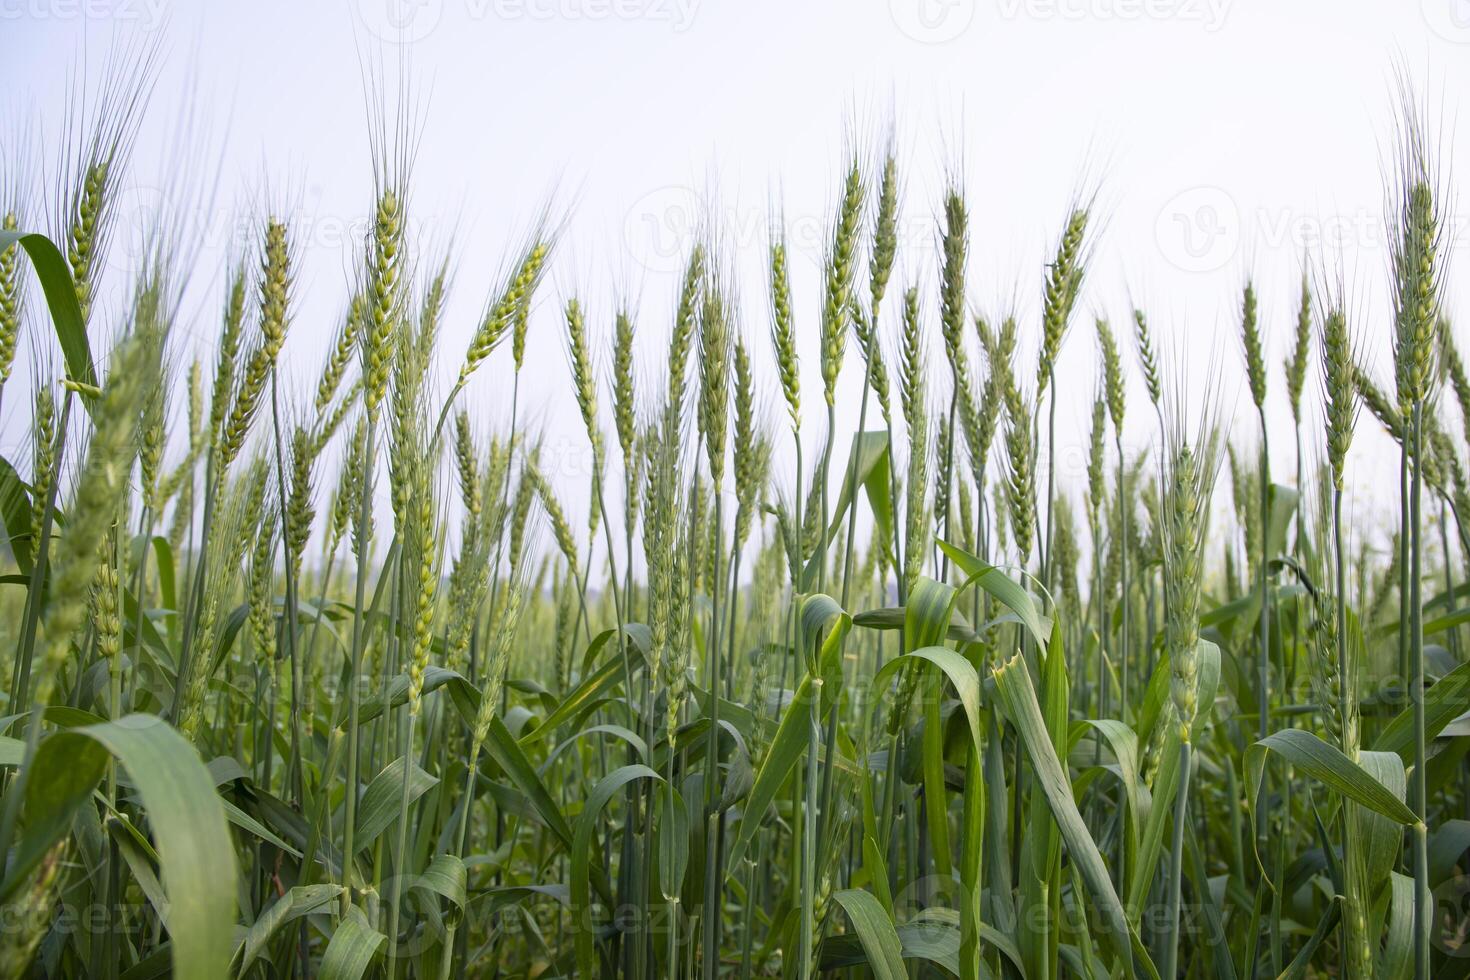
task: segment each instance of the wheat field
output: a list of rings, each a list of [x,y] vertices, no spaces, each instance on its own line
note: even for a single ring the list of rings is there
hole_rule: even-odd
[[[1248,383],[1246,421],[1232,424],[1217,385],[1191,390],[1183,359],[1165,356],[1146,309],[1088,313],[1089,264],[1104,216],[1086,194],[1072,201],[1033,280],[1040,316],[982,316],[965,186],[921,202],[903,194],[906,163],[881,142],[846,159],[827,207],[818,305],[794,302],[787,240],[774,216],[759,282],[737,282],[716,232],[684,254],[671,323],[593,304],[547,280],[567,246],[550,215],[510,249],[500,279],[455,275],[414,234],[410,154],[390,112],[375,122],[372,196],[332,340],[307,392],[277,376],[300,339],[299,230],[265,207],[204,324],[180,322],[194,256],[160,219],[118,305],[94,301],[120,229],[116,205],[148,89],[145,71],[108,78],[90,113],[71,119],[56,172],[30,182],[18,156],[0,157],[0,404],[30,452],[0,459],[0,650],[9,681],[0,733],[0,977],[433,977],[1470,977],[1470,633],[1470,384],[1443,292],[1449,181],[1408,96],[1388,173],[1390,260],[1391,323],[1367,323],[1350,302],[1360,285],[1308,254],[1296,309],[1264,311],[1248,278],[1223,318]],[[542,444],[536,399],[574,399],[590,462],[573,487]],[[1089,408],[1084,478],[1058,479],[1057,404]],[[898,227],[913,214],[933,214],[937,267],[906,279]],[[528,333],[561,330],[566,378],[523,379]],[[450,290],[488,295],[465,350],[441,342]],[[1371,532],[1346,489],[1355,464],[1388,490]],[[1064,345],[1089,351],[1093,389],[1062,391],[1055,368]],[[1352,444],[1369,427],[1385,432],[1393,454],[1364,460]],[[491,374],[510,411],[477,405],[470,380]],[[839,400],[856,396],[856,433],[837,425]],[[1267,422],[1269,403],[1289,405],[1293,428]]]

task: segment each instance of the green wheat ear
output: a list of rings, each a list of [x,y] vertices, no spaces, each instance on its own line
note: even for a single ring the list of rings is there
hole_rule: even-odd
[[[70,650],[71,639],[86,615],[89,590],[97,569],[97,554],[104,537],[113,526],[136,448],[136,427],[142,400],[155,383],[158,372],[158,347],[138,335],[124,339],[115,352],[96,416],[97,422],[87,449],[69,511],[72,516],[55,552],[50,593],[42,623],[44,641],[38,661],[34,703],[48,705]]]
[[[326,412],[335,397],[358,343],[358,337],[362,327],[364,309],[362,297],[357,295],[350,303],[318,383],[314,409],[319,414]]]
[[[50,495],[56,472],[56,444],[57,440],[55,402],[51,385],[42,383],[36,390],[33,423],[33,450],[30,531],[32,541],[40,542],[47,499]]]
[[[1020,393],[1013,387],[1007,398],[1007,418],[1005,436],[1007,455],[1007,500],[1010,528],[1023,568],[1027,563],[1031,555],[1034,534],[1036,513],[1036,497],[1035,474],[1031,453],[1031,422],[1030,407]]]
[[[821,329],[821,368],[826,402],[829,406],[835,404],[836,383],[844,355],[846,332],[851,316],[850,308],[854,268],[865,189],[857,160],[853,158],[847,172],[840,204],[824,269],[824,298]]]
[[[224,429],[236,383],[237,364],[241,346],[247,293],[247,281],[244,266],[233,269],[226,293],[212,394],[210,418],[211,444],[217,446],[224,436]]]
[[[958,189],[951,188],[946,194],[943,211],[941,290],[940,320],[946,355],[949,359],[957,390],[968,386],[967,360],[963,340],[963,330],[965,318],[965,269],[968,246],[968,217],[965,202]]]
[[[20,883],[19,889],[12,900],[12,925],[0,934],[0,975],[17,977],[24,976],[33,964],[38,948],[51,930],[55,915],[56,893],[61,883],[72,844],[69,837],[53,844],[36,866]]]
[[[1324,318],[1321,334],[1323,381],[1326,403],[1328,465],[1331,470],[1333,486],[1339,491],[1343,489],[1347,455],[1352,441],[1357,412],[1358,380],[1354,365],[1347,319],[1341,309],[1334,309]]]
[[[372,236],[370,241],[366,293],[367,313],[362,338],[364,401],[370,420],[376,420],[390,380],[399,320],[401,316],[399,293],[403,222],[398,194],[390,188],[381,192],[377,202]]]
[[[1088,517],[1093,527],[1100,527],[1101,513],[1107,501],[1105,476],[1107,410],[1104,398],[1098,397],[1093,401],[1087,466],[1088,488]]]
[[[17,348],[23,296],[22,280],[18,273],[19,246],[13,244],[0,251],[0,390],[10,377]],[[19,230],[19,219],[15,211],[11,210],[0,217],[0,230],[9,231]]]
[[[635,387],[634,380],[634,353],[635,323],[632,314],[625,309],[619,311],[615,318],[615,331],[613,364],[614,420],[620,448],[625,461],[635,456],[637,433]]]
[[[1096,324],[1100,354],[1102,359],[1104,387],[1107,407],[1115,430],[1122,431],[1124,423],[1126,404],[1126,395],[1122,363],[1115,337],[1107,321],[1099,318]]]
[[[772,315],[771,340],[775,355],[781,390],[794,428],[800,429],[800,397],[799,368],[792,313],[785,241],[778,241],[770,247],[770,284]]]
[[[1161,406],[1162,392],[1162,383],[1155,349],[1145,313],[1141,310],[1135,309],[1133,316],[1135,332],[1135,339],[1146,388],[1150,401],[1157,409]]]
[[[489,306],[469,344],[457,383],[463,385],[482,363],[500,344],[507,332],[511,332],[513,360],[517,371],[523,366],[530,305],[550,255],[550,241],[538,237],[526,250],[499,295]]]
[[[112,189],[110,160],[98,159],[88,164],[73,199],[67,243],[67,256],[71,269],[76,297],[84,322],[90,318],[92,299],[94,271],[93,260],[103,229],[103,223],[108,213]]]
[[[677,430],[685,408],[684,400],[687,385],[686,374],[687,361],[697,324],[704,286],[706,255],[703,245],[696,244],[691,251],[678,295],[673,328],[668,346],[668,367],[669,375],[665,408],[665,426],[671,430]]]
[[[1301,402],[1311,345],[1312,310],[1311,295],[1308,278],[1304,272],[1302,277],[1299,306],[1292,353],[1286,362],[1285,369],[1288,397],[1294,421],[1299,427],[1302,421]]]
[[[699,319],[699,408],[700,428],[704,435],[705,457],[709,464],[710,479],[714,481],[714,492],[719,493],[725,478],[725,450],[729,429],[730,395],[730,320],[724,299],[716,288],[705,292],[704,306]]]
[[[1047,269],[1043,293],[1043,334],[1039,357],[1037,380],[1037,398],[1038,404],[1051,378],[1085,271],[1084,260],[1084,239],[1088,218],[1088,210],[1080,208],[1072,210],[1057,246],[1054,257]]]
[[[1200,467],[1192,449],[1186,444],[1175,453],[1170,467],[1166,511],[1165,587],[1167,616],[1165,632],[1172,673],[1170,691],[1182,738],[1188,742],[1192,723],[1198,708],[1198,611],[1200,588],[1204,501],[1202,497]]]
[[[1241,320],[1242,342],[1249,385],[1253,402],[1258,410],[1263,408],[1266,396],[1266,374],[1261,334],[1258,323],[1257,298],[1253,284],[1248,281],[1243,289]]]

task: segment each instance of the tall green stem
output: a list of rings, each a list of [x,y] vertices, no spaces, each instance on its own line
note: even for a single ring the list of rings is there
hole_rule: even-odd
[[[1179,780],[1176,797],[1167,900],[1167,931],[1164,947],[1165,955],[1160,977],[1176,978],[1178,974],[1179,925],[1182,885],[1182,870],[1187,814],[1188,795],[1191,778],[1191,743],[1187,738],[1181,742],[1179,752]]]
[[[1412,805],[1419,822],[1413,829],[1415,896],[1413,923],[1414,927],[1414,966],[1416,980],[1423,980],[1429,976],[1430,957],[1431,899],[1429,890],[1427,831],[1426,744],[1424,690],[1425,672],[1423,640],[1421,507],[1423,466],[1422,423],[1423,402],[1418,400],[1413,407],[1412,427],[1413,449],[1413,475],[1410,518],[1411,554],[1409,611],[1412,676],[1409,689],[1413,704],[1414,738],[1414,766],[1411,778]]]
[[[1130,503],[1128,499],[1126,479],[1127,467],[1121,430],[1115,434],[1115,443],[1118,460],[1117,486],[1119,532],[1121,539],[1118,546],[1121,586],[1118,655],[1119,664],[1120,710],[1119,718],[1127,725],[1129,702],[1130,621],[1129,566],[1129,517]]]
[[[372,507],[376,426],[377,418],[370,413],[365,438],[362,480],[358,517],[359,535],[356,559],[356,572],[350,674],[348,680],[348,716],[346,789],[344,807],[342,866],[343,912],[352,902],[352,868],[355,856],[355,836],[360,774],[360,743],[359,720],[361,695],[360,688],[366,633],[366,593]]]

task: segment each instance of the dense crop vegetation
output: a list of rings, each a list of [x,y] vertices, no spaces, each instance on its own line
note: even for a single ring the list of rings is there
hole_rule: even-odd
[[[1085,197],[1067,210],[1039,278],[1040,320],[977,317],[965,188],[953,184],[935,207],[940,262],[930,275],[900,281],[901,162],[885,151],[849,161],[833,202],[817,309],[795,305],[779,221],[769,244],[768,281],[736,287],[715,236],[689,251],[669,326],[541,288],[558,252],[549,224],[510,255],[463,353],[438,343],[451,276],[411,236],[409,156],[381,125],[368,230],[317,385],[299,399],[276,376],[294,341],[298,250],[291,222],[264,213],[208,327],[179,322],[191,261],[162,223],[120,309],[96,302],[143,87],[120,83],[74,129],[49,201],[19,178],[0,182],[0,405],[30,422],[31,458],[0,459],[0,510],[11,557],[0,582],[8,704],[0,734],[0,976],[814,976],[1461,976],[1470,971],[1461,899],[1470,840],[1465,596],[1470,575],[1470,385],[1441,296],[1446,190],[1410,109],[1391,173],[1393,322],[1359,322],[1336,275],[1304,274],[1299,309],[1263,315],[1249,281],[1234,312],[1253,413],[1227,433],[1217,392],[1184,398],[1191,365],[1161,357],[1145,313],[1080,323],[1098,215]],[[592,462],[587,514],[542,455],[521,384],[529,332],[559,322]],[[1381,425],[1399,449],[1390,549],[1343,515],[1354,428]],[[1067,340],[1096,349],[1084,485],[1057,481],[1058,356]],[[487,371],[514,391],[508,416],[486,417],[465,389]],[[862,374],[856,436],[835,438],[839,376]],[[37,351],[34,390],[17,390],[10,368],[22,349]],[[1267,401],[1286,398],[1296,429],[1268,429]],[[802,388],[801,358],[817,359],[822,389]],[[430,366],[447,361],[457,381],[436,391]]]

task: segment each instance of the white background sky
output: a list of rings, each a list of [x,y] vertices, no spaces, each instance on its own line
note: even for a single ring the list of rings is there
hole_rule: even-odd
[[[1407,72],[1429,104],[1445,161],[1462,155],[1455,119],[1470,81],[1470,2],[1461,0],[878,0],[795,3],[767,0],[265,0],[236,4],[154,0],[0,0],[0,136],[8,140],[30,118],[48,147],[61,128],[70,76],[98,69],[115,43],[160,44],[160,71],[121,207],[134,218],[184,171],[220,188],[193,219],[201,240],[186,328],[201,339],[213,336],[220,274],[266,207],[291,215],[302,262],[286,371],[304,400],[346,299],[355,236],[372,200],[363,75],[369,62],[406,63],[421,126],[412,192],[413,226],[426,261],[454,240],[457,278],[444,333],[443,385],[511,248],[549,198],[565,230],[532,326],[528,399],[554,450],[584,443],[569,393],[559,306],[573,292],[585,298],[605,352],[616,296],[638,300],[645,385],[662,384],[661,353],[680,256],[707,201],[736,269],[744,329],[767,365],[763,260],[771,202],[782,201],[794,247],[811,441],[822,431],[816,357],[817,263],[849,146],[868,155],[894,122],[906,181],[898,285],[920,283],[935,324],[934,220],[945,171],[961,172],[973,217],[970,301],[977,312],[1022,314],[1022,365],[1033,363],[1042,268],[1076,188],[1098,188],[1103,220],[1079,311],[1059,368],[1062,482],[1077,481],[1094,374],[1092,318],[1104,314],[1126,331],[1131,297],[1147,310],[1166,347],[1202,380],[1213,348],[1230,409],[1249,400],[1239,370],[1238,301],[1245,276],[1256,276],[1270,352],[1273,420],[1289,426],[1280,365],[1288,347],[1304,248],[1316,264],[1341,265],[1381,377],[1388,377],[1383,175],[1394,137],[1395,74]],[[486,429],[503,419],[509,400],[508,350],[483,368],[470,402]],[[26,454],[25,400],[6,398],[2,440],[8,456]],[[1371,496],[1395,493],[1395,467],[1358,465],[1356,483]],[[1152,434],[1140,381],[1132,379],[1130,443],[1143,447]],[[1278,469],[1290,473],[1289,429],[1273,439]],[[187,154],[174,148],[188,112],[196,119]],[[936,329],[930,332],[936,378],[947,378]],[[1236,440],[1255,442],[1248,412],[1239,410]],[[1383,442],[1363,438],[1359,448],[1384,463]],[[772,425],[782,425],[773,383],[766,382]],[[15,387],[30,382],[25,352]],[[1449,276],[1451,310],[1463,291]],[[1467,237],[1455,213],[1450,236]],[[113,264],[127,268],[122,239]],[[855,359],[845,380],[856,395]]]

